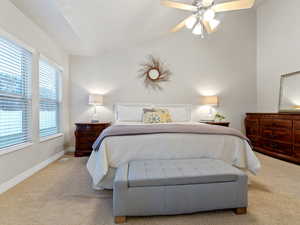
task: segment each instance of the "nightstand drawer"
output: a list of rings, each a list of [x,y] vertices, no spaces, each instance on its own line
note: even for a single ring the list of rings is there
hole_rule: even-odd
[[[76,143],[76,149],[87,149],[92,150],[92,147],[93,143]]]
[[[98,131],[91,133],[93,132],[82,132],[84,131],[77,132],[76,130],[75,134],[76,138],[78,135],[78,137],[83,138],[96,138],[100,135],[102,131]]]
[[[80,137],[76,138],[76,142],[81,143],[79,144],[91,143],[95,142],[99,135],[95,136],[78,136]]]

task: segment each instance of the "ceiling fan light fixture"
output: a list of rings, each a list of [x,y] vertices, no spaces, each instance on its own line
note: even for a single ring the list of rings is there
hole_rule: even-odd
[[[218,0],[220,3],[214,0],[193,0],[192,4],[181,3],[181,2],[170,0],[160,0],[162,5],[172,8],[179,9],[192,12],[193,14],[187,17],[170,30],[172,32],[176,32],[180,30],[184,27],[186,27],[191,30],[194,35],[199,35],[203,38],[207,35],[217,30],[218,25],[219,27],[220,21],[216,19],[216,13],[234,11],[252,8],[256,0]]]
[[[203,20],[208,21],[213,20],[215,18],[215,14],[214,10],[210,9],[208,9],[204,12],[203,16]]]
[[[197,20],[196,16],[193,16],[191,17],[185,21],[185,24],[186,28],[191,29],[194,27],[197,21]]]
[[[203,27],[201,23],[199,22],[194,28],[192,32],[193,34],[198,35],[202,35],[203,33]]]

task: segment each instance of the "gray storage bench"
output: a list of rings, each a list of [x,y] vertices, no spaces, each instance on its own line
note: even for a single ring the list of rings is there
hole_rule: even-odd
[[[113,197],[113,212],[116,223],[122,223],[126,221],[126,216],[135,216],[166,215],[192,213],[196,212],[223,209],[235,209],[236,214],[241,214],[246,213],[247,205],[247,175],[238,169],[229,165],[222,161],[210,159],[180,159],[178,160],[146,160],[132,161],[121,166],[117,170],[114,182]]]

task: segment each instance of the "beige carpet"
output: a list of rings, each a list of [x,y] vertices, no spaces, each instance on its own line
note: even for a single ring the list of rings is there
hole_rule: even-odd
[[[106,225],[113,224],[112,211],[112,195],[111,191],[93,191],[91,187],[91,183],[85,167],[87,158],[69,158],[66,160],[59,160],[48,167],[2,195],[0,195],[0,225]],[[261,172],[257,177],[252,176],[249,193],[249,207],[248,214],[239,216],[230,211],[221,211],[205,213],[200,213],[191,215],[129,218],[127,224],[146,225],[218,225],[300,225],[300,166],[295,165],[267,157],[259,154],[263,167]]]

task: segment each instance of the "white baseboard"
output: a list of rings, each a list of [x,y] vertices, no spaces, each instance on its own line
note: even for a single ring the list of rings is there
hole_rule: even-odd
[[[66,148],[65,151],[68,152],[75,152],[75,146],[70,146]]]
[[[8,181],[2,184],[0,184],[0,194],[4,193],[5,192],[16,185],[20,183],[37,172],[44,168],[64,155],[65,152],[63,151],[60,152],[52,156],[46,160],[31,168],[20,174]]]

